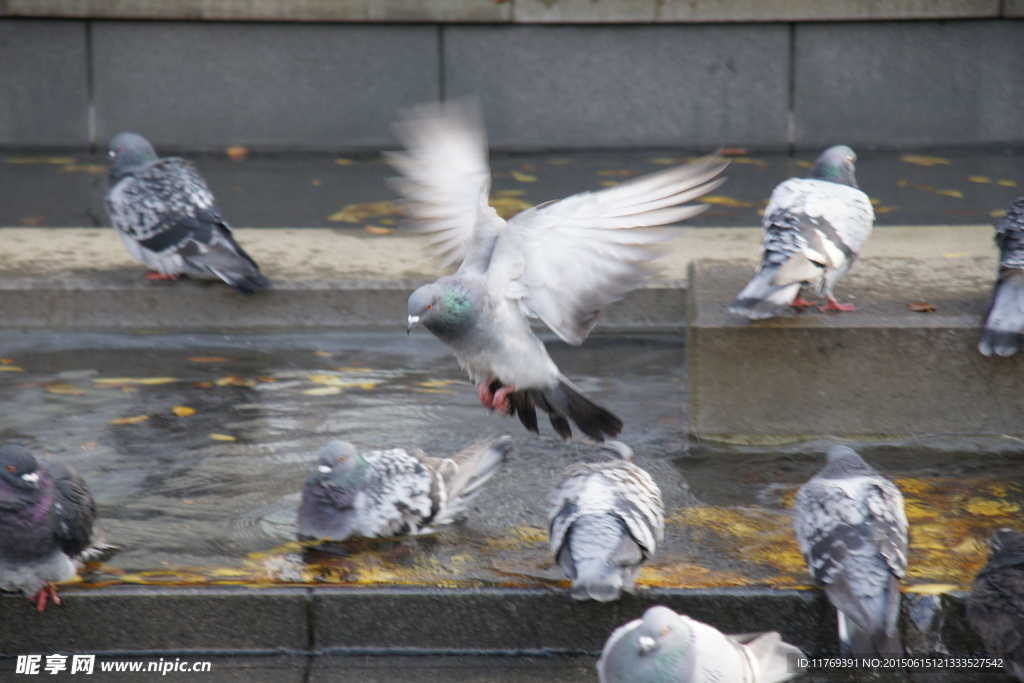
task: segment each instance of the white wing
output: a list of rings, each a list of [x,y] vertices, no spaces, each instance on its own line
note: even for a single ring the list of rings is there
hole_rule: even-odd
[[[517,300],[524,314],[538,317],[565,341],[576,346],[586,339],[602,309],[654,275],[648,263],[662,254],[659,244],[679,236],[679,231],[649,228],[676,223],[704,211],[707,205],[683,205],[720,185],[725,178],[715,178],[727,165],[712,156],[696,162],[647,175],[601,191],[581,193],[524,211],[511,219],[495,245],[487,276],[487,288],[494,295]]]
[[[478,105],[474,102],[457,101],[417,106],[403,113],[402,120],[393,126],[406,151],[385,153],[384,157],[402,176],[390,180],[391,186],[402,195],[402,207],[409,219],[409,227],[427,236],[429,245],[445,267],[465,261],[473,251],[472,266],[482,270],[486,265],[495,238],[505,223],[487,203],[490,186],[486,134],[482,124]]]

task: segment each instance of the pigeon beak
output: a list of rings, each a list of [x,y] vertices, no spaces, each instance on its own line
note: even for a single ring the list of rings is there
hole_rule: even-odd
[[[21,475],[21,478],[27,483],[33,486],[35,486],[39,480],[39,476],[38,472],[32,472]]]
[[[420,316],[410,315],[408,318],[408,322],[407,333],[411,333],[412,330],[418,325],[420,321]]]
[[[322,465],[318,466],[318,471],[324,474],[329,474],[332,470],[332,468],[326,465]]]
[[[638,644],[641,654],[646,654],[653,650],[655,646],[655,640],[649,636],[640,636],[638,639]]]

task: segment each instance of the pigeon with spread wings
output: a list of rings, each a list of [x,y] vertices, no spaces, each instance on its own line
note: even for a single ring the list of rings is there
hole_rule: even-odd
[[[624,425],[617,416],[591,399],[561,373],[530,326],[529,317],[539,318],[566,343],[579,346],[588,336],[603,308],[654,276],[650,262],[662,255],[661,244],[680,235],[678,230],[658,228],[697,215],[706,206],[687,204],[721,184],[724,164],[711,157],[639,178],[596,192],[585,192],[530,208],[505,222],[488,203],[491,182],[485,134],[477,106],[464,102],[420,106],[406,113],[395,131],[407,149],[385,156],[402,175],[394,181],[413,228],[428,235],[430,245],[446,266],[460,264],[456,272],[415,290],[408,301],[408,330],[421,324],[449,346],[478,389],[481,402],[490,409],[517,415],[527,429],[537,432],[536,408],[547,412],[554,430],[567,441],[573,435],[569,421],[597,442],[618,434]]]

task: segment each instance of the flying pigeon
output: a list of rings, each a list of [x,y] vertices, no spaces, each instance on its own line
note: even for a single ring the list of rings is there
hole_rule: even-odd
[[[794,528],[800,550],[814,579],[824,585],[825,593],[837,611],[840,655],[897,655],[903,653],[899,632],[900,598],[899,579],[905,575],[907,560],[907,522],[902,494],[896,486],[873,469],[854,450],[837,444],[827,451],[827,465],[798,490],[793,507]]]
[[[508,414],[516,414],[527,429],[537,433],[536,407],[548,413],[553,428],[565,440],[572,438],[569,420],[594,441],[618,434],[624,425],[616,415],[598,405],[561,373],[529,326],[528,316],[539,318],[565,342],[577,346],[587,338],[602,309],[654,276],[649,262],[662,255],[661,243],[679,236],[678,230],[650,228],[678,222],[704,211],[705,205],[683,205],[725,182],[717,176],[726,165],[711,158],[648,175],[596,192],[585,192],[525,210],[506,222],[487,202],[491,184],[485,133],[477,107],[465,101],[412,108],[394,128],[407,150],[384,157],[403,175],[391,182],[403,198],[403,207],[412,228],[427,235],[432,248],[447,266],[460,264],[457,272],[414,290],[408,301],[408,331],[421,324],[449,346],[476,386],[483,406]]]
[[[870,235],[874,220],[874,213],[868,196],[858,188],[855,177],[856,155],[848,146],[834,146],[824,151],[817,159],[807,179],[791,178],[776,187],[765,210],[763,222],[762,261],[758,271],[729,308],[730,312],[752,319],[770,318],[815,305],[799,296],[802,287],[812,288],[828,302],[818,308],[822,311],[854,311],[854,304],[838,304],[833,295],[834,286],[850,267]]]
[[[173,279],[183,274],[205,279],[221,279],[243,295],[266,289],[271,283],[260,271],[256,263],[235,240],[228,224],[223,218],[212,194],[203,178],[190,162],[176,157],[158,158],[151,143],[135,133],[119,133],[109,142],[109,156],[112,162],[106,199],[106,207],[111,221],[129,252],[155,272],[148,275],[149,279]]]
[[[429,533],[461,516],[486,481],[491,478],[512,450],[511,437],[503,436],[498,439],[481,441],[448,458],[431,458],[419,450],[408,451],[401,449],[377,450],[360,453],[353,444],[341,441],[331,441],[321,453],[317,471],[305,484],[298,513],[298,529],[301,537],[341,541],[353,536],[370,538]]]
[[[75,561],[88,550],[95,533],[95,507],[91,495],[84,482],[71,467],[57,460],[47,459],[42,467],[29,451],[19,445],[5,445],[0,450],[0,534],[0,590],[19,591],[29,596],[39,612],[43,612],[49,600],[58,605],[62,603],[52,583],[66,581],[76,575]]]
[[[788,680],[802,671],[794,665],[790,671],[789,656],[803,656],[801,650],[783,641],[776,631],[728,636],[711,626],[659,605],[648,609],[643,616],[616,629],[605,644],[597,666],[600,683],[769,683]]]
[[[547,520],[550,548],[563,572],[572,580],[571,597],[578,600],[592,599],[604,602],[618,599],[623,591],[633,592],[640,565],[655,553],[657,543],[664,539],[664,510],[660,490],[650,475],[632,462],[633,451],[622,442],[610,441],[599,446],[581,462],[574,463],[565,469],[551,496]]]
[[[1005,215],[997,224],[995,240],[1000,250],[999,270],[992,301],[977,349],[984,355],[1012,356],[1020,350],[1022,341],[1021,335],[1024,330],[1024,197],[1020,197],[1011,204]]]
[[[976,632],[981,638],[990,653],[1005,657],[1005,668],[1024,682],[1024,533],[1007,529],[1002,529],[995,532],[990,542],[990,555],[988,563],[976,576],[971,594],[965,603],[968,619]]]

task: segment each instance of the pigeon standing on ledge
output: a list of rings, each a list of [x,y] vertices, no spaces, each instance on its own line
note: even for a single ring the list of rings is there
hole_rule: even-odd
[[[834,146],[822,153],[816,161],[807,179],[792,178],[781,183],[774,190],[764,214],[763,224],[762,261],[758,271],[729,308],[732,313],[756,320],[784,315],[815,305],[800,296],[801,287],[810,287],[828,302],[818,308],[822,311],[854,311],[853,304],[839,304],[833,296],[834,286],[855,261],[873,229],[874,213],[868,196],[859,189],[855,177],[856,154],[847,146]]]
[[[271,283],[260,271],[256,263],[235,240],[228,224],[222,217],[211,192],[195,167],[187,161],[176,157],[158,158],[151,143],[135,133],[120,133],[109,141],[109,154],[112,164],[106,196],[106,207],[111,221],[131,255],[144,263],[154,272],[148,279],[173,279],[182,274],[205,279],[221,279],[243,295],[266,289]]]
[[[49,600],[56,604],[61,602],[51,582],[64,582],[76,575],[75,560],[89,549],[95,533],[95,505],[86,485],[72,468],[51,458],[42,467],[28,450],[18,445],[7,445],[0,448],[0,567],[0,590],[19,591],[29,595],[39,612],[43,612]]]
[[[610,441],[598,447],[581,462],[574,463],[566,469],[550,498],[550,506],[547,518],[550,548],[563,572],[572,580],[571,597],[578,600],[592,599],[604,602],[618,599],[623,591],[633,592],[641,564],[655,553],[657,543],[664,539],[664,508],[660,490],[650,475],[632,462],[633,451],[622,442]]]
[[[783,641],[777,632],[752,633],[737,635],[726,635],[713,627],[658,605],[648,609],[640,619],[633,620],[615,630],[606,642],[597,666],[600,683],[772,683],[785,681],[799,674],[802,669],[795,667],[790,672],[790,658],[803,656],[801,650]]]
[[[355,536],[368,538],[430,533],[438,526],[450,523],[465,513],[467,507],[512,451],[511,437],[505,436],[495,440],[481,441],[448,458],[430,458],[420,450],[389,449],[360,453],[353,444],[342,441],[331,441],[321,453],[317,471],[305,484],[298,513],[298,530],[301,537],[339,541]]]
[[[999,268],[991,305],[985,321],[983,333],[977,348],[984,355],[1012,356],[1020,350],[1024,328],[1024,197],[1020,197],[1011,204],[1005,215],[997,224],[995,239],[1000,251]]]
[[[841,656],[901,655],[903,651],[899,631],[901,597],[899,581],[905,574],[907,565],[908,526],[902,493],[895,485],[872,468],[852,448],[836,445],[827,451],[827,465],[799,489],[792,509],[794,528],[799,547],[815,580],[823,585],[825,593],[837,612]]]
[[[555,431],[566,441],[573,436],[569,421],[597,442],[618,434],[624,425],[618,417],[593,401],[561,373],[531,329],[528,317],[539,318],[568,344],[579,345],[587,338],[601,310],[653,276],[649,262],[661,255],[660,244],[681,234],[677,231],[650,227],[672,224],[701,212],[706,206],[684,205],[724,182],[716,177],[726,165],[711,158],[634,179],[598,192],[584,192],[526,210],[505,222],[487,202],[491,185],[485,134],[477,107],[465,102],[450,102],[413,108],[394,129],[407,149],[385,157],[402,175],[394,181],[413,229],[428,235],[431,246],[447,266],[461,264],[456,272],[415,290],[408,300],[408,330],[420,324],[450,346],[476,386],[484,407],[517,416],[528,430],[537,432],[536,408],[546,411]]]

